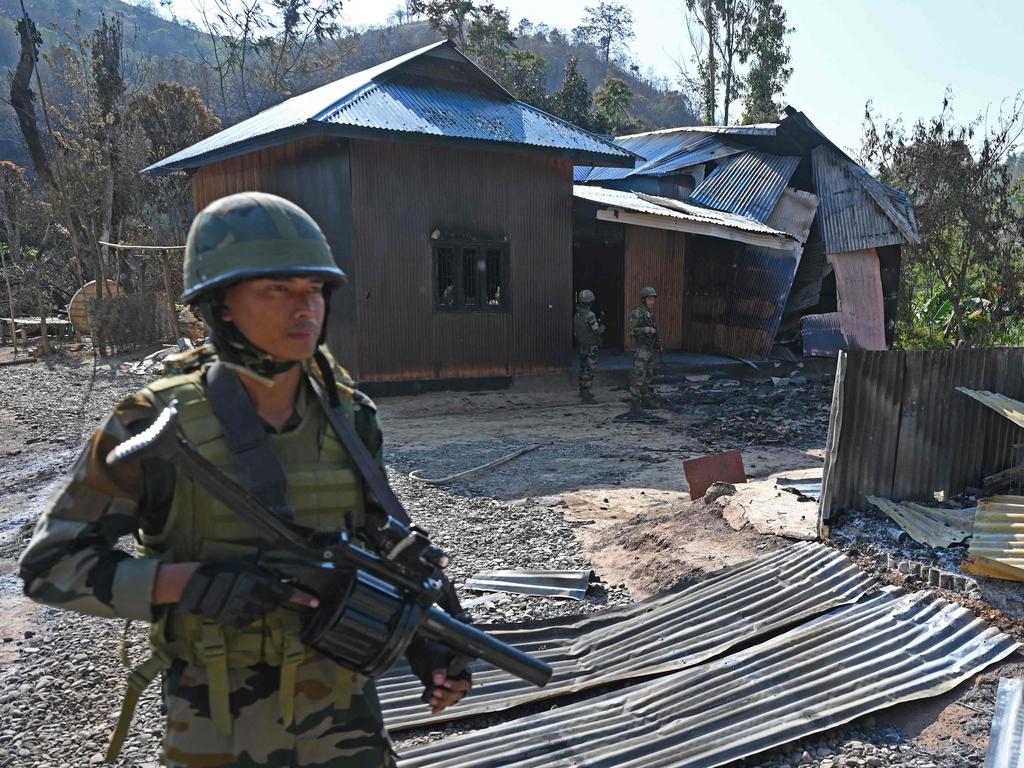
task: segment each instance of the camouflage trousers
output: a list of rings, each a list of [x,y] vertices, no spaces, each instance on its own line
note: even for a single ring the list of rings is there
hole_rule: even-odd
[[[594,380],[597,364],[597,346],[578,346],[579,364],[579,387],[581,391],[590,391]]]
[[[337,701],[335,690],[336,664],[320,656],[298,667],[293,725],[283,726],[278,696],[280,668],[264,665],[229,670],[232,732],[228,737],[218,732],[211,719],[206,669],[177,663],[165,675],[164,696],[167,718],[164,742],[164,762],[172,768],[395,768],[392,748],[386,733],[374,682],[356,676],[346,701]]]
[[[637,346],[634,351],[633,365],[629,379],[629,389],[631,397],[636,401],[648,394],[650,385],[655,373],[656,353],[650,348]]]

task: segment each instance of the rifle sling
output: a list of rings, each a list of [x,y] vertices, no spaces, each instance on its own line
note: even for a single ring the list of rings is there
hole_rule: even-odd
[[[219,360],[206,371],[206,392],[215,415],[222,428],[227,446],[241,473],[242,485],[255,496],[274,514],[285,519],[294,519],[294,513],[287,499],[287,477],[273,447],[272,441],[248,393],[245,389],[236,372]]]

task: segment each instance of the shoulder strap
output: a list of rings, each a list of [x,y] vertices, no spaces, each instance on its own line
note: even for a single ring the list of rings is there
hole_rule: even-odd
[[[243,485],[276,515],[286,518],[294,518],[294,513],[287,500],[287,478],[280,461],[274,451],[270,436],[265,429],[253,403],[236,373],[219,360],[211,366],[206,374],[206,391],[215,415],[223,430],[226,443],[232,456],[242,473]]]
[[[357,433],[353,425],[341,412],[339,408],[333,406],[321,383],[313,375],[306,376],[334,432],[351,457],[368,488],[386,514],[407,526],[412,526],[411,520],[391,488],[379,465]]]

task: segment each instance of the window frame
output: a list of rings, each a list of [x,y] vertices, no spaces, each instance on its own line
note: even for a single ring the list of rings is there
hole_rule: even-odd
[[[439,313],[486,313],[507,312],[511,311],[510,276],[510,249],[507,239],[441,236],[431,238],[431,266],[432,310]],[[441,287],[439,278],[440,252],[446,249],[452,251],[452,271],[454,294],[454,302],[450,305],[442,304],[440,300]],[[474,261],[484,261],[484,269],[476,268],[476,305],[467,305],[464,293],[466,280],[466,250],[474,250],[479,254]],[[499,287],[501,291],[501,297],[497,306],[488,303],[488,253],[499,251]]]

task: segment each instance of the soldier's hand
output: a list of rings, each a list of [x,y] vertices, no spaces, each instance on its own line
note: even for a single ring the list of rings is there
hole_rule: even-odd
[[[462,677],[448,678],[448,670],[444,667],[433,669],[432,678],[433,685],[427,702],[431,709],[431,714],[435,715],[441,712],[446,708],[455,704],[462,699],[471,688],[471,680]]]
[[[200,564],[194,571],[184,587],[177,603],[179,609],[204,616],[224,625],[241,628],[264,616],[295,596],[297,592],[261,567],[242,562],[213,562]],[[305,596],[301,603],[315,607],[317,601],[310,596]]]

